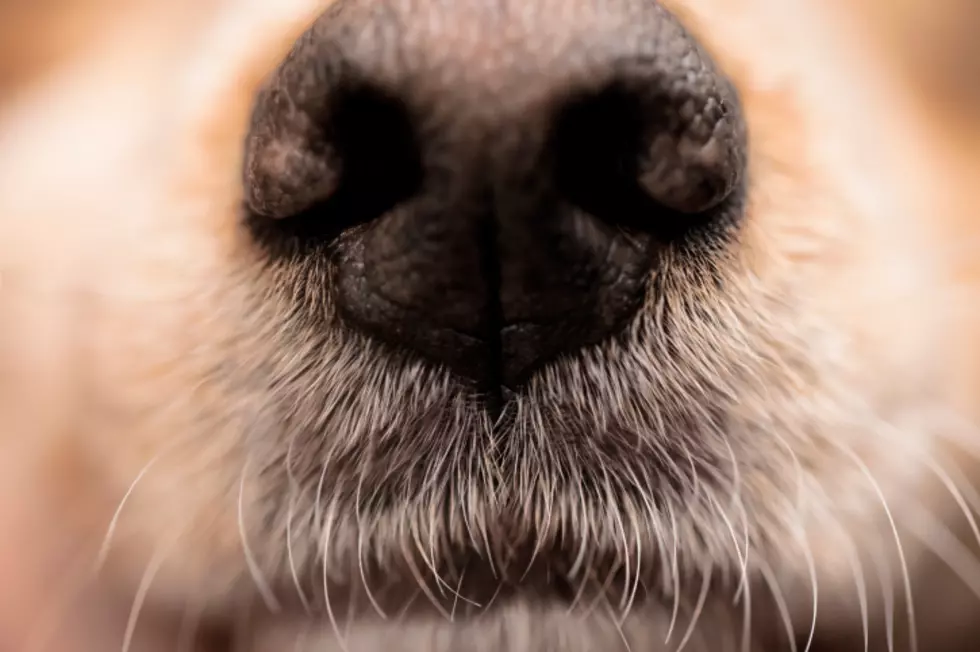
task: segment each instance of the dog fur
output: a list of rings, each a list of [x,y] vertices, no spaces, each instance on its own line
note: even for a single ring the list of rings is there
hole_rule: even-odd
[[[741,95],[751,137],[746,225],[708,260],[664,256],[646,304],[624,338],[558,360],[536,376],[500,428],[443,372],[338,328],[318,328],[308,314],[333,310],[294,266],[270,264],[240,228],[242,150],[254,93],[328,1],[192,0],[63,3],[0,4],[0,42],[8,56],[0,70],[0,423],[4,447],[1,568],[16,590],[0,598],[0,643],[35,650],[143,649],[345,650],[704,650],[865,649],[968,650],[979,633],[977,507],[980,278],[972,190],[980,175],[980,124],[964,79],[949,70],[970,50],[954,28],[973,16],[967,6],[768,0],[672,0],[666,3],[719,62]],[[912,36],[935,54],[911,65],[903,57]]]

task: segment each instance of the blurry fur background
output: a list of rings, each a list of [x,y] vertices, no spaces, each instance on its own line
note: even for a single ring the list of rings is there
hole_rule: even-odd
[[[97,55],[117,64],[79,74],[78,84],[101,83],[114,74],[128,83],[152,84],[167,77],[159,75],[210,20],[235,14],[239,6],[250,5],[252,18],[275,20],[277,4],[302,0],[266,0],[264,13],[254,10],[261,0],[0,0],[0,165],[29,165],[37,181],[35,192],[59,193],[47,183],[46,166],[63,167],[52,152],[44,152],[34,160],[10,161],[10,143],[18,138],[6,115],[18,98],[44,84],[51,76],[71,73],[79,61]],[[980,26],[980,4],[975,0],[822,0],[839,6],[842,17],[853,20],[885,64],[882,69],[913,90],[917,105],[934,141],[931,153],[943,170],[939,183],[948,184],[947,206],[935,205],[936,215],[968,215],[963,202],[974,202],[980,176]],[[71,548],[72,542],[54,541],[43,535],[49,525],[32,513],[32,497],[17,493],[19,442],[44,424],[20,424],[0,421],[0,586],[0,649],[15,652],[27,629],[59,597],[50,589],[61,581],[59,561]],[[89,613],[75,614],[69,639],[56,641],[51,649],[72,652],[116,649],[121,624],[103,617],[97,601],[91,601]],[[0,414],[5,400],[31,401],[30,360],[59,355],[48,346],[17,356],[24,366],[15,369],[0,366]],[[31,220],[29,201],[0,196],[0,226],[11,227],[17,220]],[[57,234],[48,234],[43,250],[10,252],[0,241],[0,275],[16,256],[45,255],[58,265]],[[173,649],[173,640],[148,634],[133,650]],[[980,256],[964,256],[963,277],[980,281]],[[9,291],[9,279],[0,276],[0,311],[13,305],[2,296]],[[10,333],[0,332],[0,352],[15,341]],[[35,399],[52,401],[56,388],[47,387]],[[963,374],[976,374],[976,365],[965,363]],[[166,88],[158,88],[154,96],[165,103]],[[51,419],[56,419],[59,407],[54,400],[50,406]],[[170,632],[172,623],[159,623],[159,632]],[[106,112],[111,115],[113,98],[106,97]],[[73,144],[65,143],[65,156],[69,156]],[[29,346],[30,340],[19,339],[17,346]],[[70,328],[70,316],[66,312],[64,328]],[[963,360],[977,359],[975,351]],[[0,355],[0,365],[11,357]],[[110,182],[104,192],[114,192]]]

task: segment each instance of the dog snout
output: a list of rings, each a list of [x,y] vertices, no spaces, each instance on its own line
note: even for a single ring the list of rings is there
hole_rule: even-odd
[[[322,286],[343,322],[400,350],[409,351],[490,388],[517,387],[549,360],[611,337],[623,330],[648,296],[649,282],[665,248],[712,238],[737,222],[746,160],[746,136],[737,95],[723,73],[674,16],[652,0],[623,0],[526,3],[522,0],[339,0],[304,34],[258,95],[246,146],[245,193],[248,218],[260,240],[293,243],[285,249],[328,266]]]

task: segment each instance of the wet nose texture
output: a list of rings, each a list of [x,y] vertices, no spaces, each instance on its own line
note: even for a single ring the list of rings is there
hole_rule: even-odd
[[[338,0],[301,38],[259,94],[245,150],[245,222],[270,255],[286,258],[309,293],[327,293],[344,323],[396,348],[414,352],[492,390],[517,387],[545,362],[622,333],[646,299],[650,278],[668,247],[709,251],[737,227],[741,214],[745,164],[745,131],[735,91],[694,39],[669,12],[651,0]]]

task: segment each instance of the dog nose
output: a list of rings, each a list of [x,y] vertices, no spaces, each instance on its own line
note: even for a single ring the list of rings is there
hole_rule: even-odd
[[[623,333],[653,290],[650,280],[664,260],[711,250],[739,221],[745,164],[745,131],[735,89],[674,16],[653,0],[453,0],[338,0],[309,28],[258,95],[245,148],[245,196],[248,220],[261,243],[289,243],[268,251],[288,252],[295,265],[330,271],[307,275],[307,282],[329,296],[334,318],[392,347],[419,355],[491,388],[518,386],[546,362]]]

